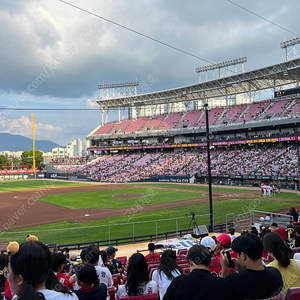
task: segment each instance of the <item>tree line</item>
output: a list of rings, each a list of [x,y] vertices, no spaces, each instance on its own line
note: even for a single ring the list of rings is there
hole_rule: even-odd
[[[29,169],[33,168],[33,151],[28,150],[23,152],[20,158],[8,156],[7,154],[3,155],[0,155],[0,168],[1,170],[8,169],[20,169],[25,168]],[[38,168],[42,168],[44,167],[44,163],[43,152],[42,152],[38,150],[36,151],[35,152],[35,167]]]

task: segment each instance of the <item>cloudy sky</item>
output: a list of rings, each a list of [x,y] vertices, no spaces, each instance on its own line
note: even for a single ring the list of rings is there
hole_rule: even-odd
[[[67,110],[97,108],[95,99],[100,97],[98,84],[134,81],[149,83],[149,77],[156,80],[148,88],[138,88],[139,93],[158,91],[197,83],[198,79],[194,68],[212,63],[216,63],[247,56],[246,71],[264,67],[284,61],[285,53],[280,47],[281,42],[292,39],[300,35],[299,0],[230,1],[226,0],[190,0],[186,1],[172,0],[72,0],[66,1],[52,0],[0,0],[0,131],[32,137],[31,114],[35,112],[36,140],[47,139],[64,146],[74,138],[83,138],[102,122],[100,111],[90,110]]]

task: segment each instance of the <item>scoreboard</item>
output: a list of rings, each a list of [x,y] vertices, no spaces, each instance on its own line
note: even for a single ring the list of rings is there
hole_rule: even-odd
[[[274,92],[274,98],[276,98],[286,96],[298,94],[300,93],[300,88],[291,88],[293,89],[288,89],[277,91]]]

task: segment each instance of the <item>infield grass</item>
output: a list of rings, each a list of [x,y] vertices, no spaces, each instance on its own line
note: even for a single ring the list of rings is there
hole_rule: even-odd
[[[196,199],[205,197],[204,193],[186,192],[182,191],[164,190],[144,188],[134,188],[132,189],[122,189],[104,190],[84,192],[69,193],[62,196],[61,194],[55,194],[47,195],[39,199],[40,201],[55,205],[61,206],[73,209],[88,208],[103,208],[118,209],[129,208],[135,205],[138,201],[139,197],[130,197],[129,194],[134,194],[145,195],[140,197],[140,199],[146,199],[143,202],[143,206],[165,203],[182,201]],[[118,197],[117,195],[123,195],[122,197]]]

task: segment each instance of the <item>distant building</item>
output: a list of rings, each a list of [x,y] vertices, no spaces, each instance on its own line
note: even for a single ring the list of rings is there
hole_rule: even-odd
[[[68,156],[71,157],[81,157],[83,154],[83,144],[81,140],[79,139],[75,139],[71,141],[72,142],[68,144],[66,150]]]
[[[53,155],[52,152],[45,152],[43,153],[44,163],[47,165],[51,160]]]
[[[66,148],[58,147],[56,147],[52,149],[52,158],[63,158],[67,156]]]
[[[52,158],[64,158],[69,157],[67,158],[76,157],[82,157],[83,155],[83,144],[81,140],[79,139],[74,139],[68,144],[66,148],[58,147],[52,149]]]

